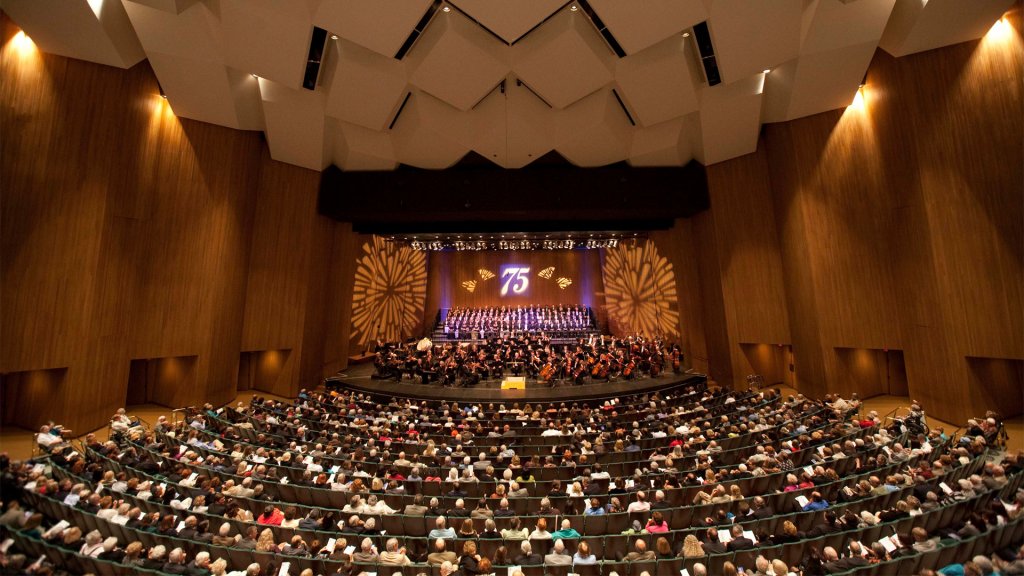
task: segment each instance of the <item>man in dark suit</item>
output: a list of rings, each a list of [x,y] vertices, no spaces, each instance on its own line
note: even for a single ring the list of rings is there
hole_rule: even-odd
[[[852,553],[849,557],[840,559],[836,550],[832,547],[824,547],[823,552],[824,567],[828,573],[836,573],[845,572],[854,568],[867,565],[868,561],[859,555]],[[853,551],[851,546],[851,552]]]
[[[770,517],[775,514],[774,510],[761,496],[757,496],[753,499],[752,512],[753,516],[758,519],[762,519]]]
[[[726,548],[727,551],[733,551],[749,549],[754,547],[754,543],[751,539],[744,536],[742,528],[740,525],[733,525],[730,530],[730,534],[732,539],[728,544]]]
[[[706,538],[703,545],[704,550],[709,554],[720,554],[726,552],[726,546],[719,541],[717,529],[715,528],[709,528],[706,533]]]
[[[513,561],[515,565],[524,566],[535,566],[542,565],[544,560],[540,554],[533,553],[531,544],[528,540],[524,540],[521,544],[521,554],[515,557]]]

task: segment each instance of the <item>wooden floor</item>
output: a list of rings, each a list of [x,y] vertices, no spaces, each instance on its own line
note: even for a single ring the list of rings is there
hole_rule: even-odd
[[[31,456],[34,442],[34,433],[23,429],[6,427],[0,430],[0,451],[6,452],[12,459],[23,459]],[[892,396],[877,396],[864,401],[863,411],[876,410],[881,416],[895,409],[900,408],[904,409],[910,405],[910,399],[906,397]],[[152,404],[131,407],[128,413],[138,416],[148,423],[154,423],[161,414],[171,418],[171,410],[166,407]],[[1018,417],[1007,421],[1006,426],[1010,438],[1009,445],[1010,450],[1024,450],[1024,417]],[[288,399],[257,391],[246,391],[238,394],[231,404],[239,402],[248,403],[253,396],[257,395],[287,401]],[[943,426],[947,432],[951,432],[963,425],[945,422],[929,417],[928,422],[930,427]],[[462,389],[441,388],[435,387],[451,397],[464,397]],[[417,395],[424,388],[410,388],[407,380],[403,387],[408,394],[411,389]],[[94,431],[100,439],[106,439],[107,427]],[[783,395],[795,394],[798,392],[792,388],[782,387]],[[584,387],[568,387],[564,390],[580,392]]]

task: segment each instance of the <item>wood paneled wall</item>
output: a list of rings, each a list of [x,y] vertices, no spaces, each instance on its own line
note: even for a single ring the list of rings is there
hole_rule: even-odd
[[[809,394],[898,392],[905,387],[936,416],[956,423],[993,408],[1007,414],[1020,413],[1024,386],[1019,368],[1024,352],[1024,171],[1024,101],[1021,76],[1024,63],[1019,4],[1008,19],[1016,32],[1000,40],[990,38],[896,59],[879,50],[868,71],[862,106],[766,126],[758,153],[708,167],[711,209],[694,220],[711,375],[741,384],[746,364],[736,345],[761,342],[792,343],[799,389]],[[892,370],[887,385],[882,377],[887,357]],[[896,367],[888,350],[902,351]]]
[[[174,406],[233,399],[242,350],[285,350],[281,377],[261,379],[274,382],[273,393],[292,394],[304,383],[315,383],[323,372],[325,337],[331,318],[325,314],[328,278],[345,271],[332,269],[329,261],[337,243],[345,240],[344,228],[315,214],[318,174],[271,161],[259,135],[176,118],[168,102],[159,97],[155,77],[145,63],[126,71],[12,47],[9,43],[17,30],[5,15],[0,17],[4,47],[0,64],[0,123],[4,128],[0,173],[3,179],[2,260],[0,369],[5,403],[22,408],[13,422],[30,428],[50,418],[82,431],[105,424],[114,410],[125,403],[132,359],[147,359],[155,366],[152,400]],[[187,370],[171,370],[181,357],[188,357]]]

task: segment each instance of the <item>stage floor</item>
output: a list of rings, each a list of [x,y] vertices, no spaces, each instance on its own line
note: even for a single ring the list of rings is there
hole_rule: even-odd
[[[420,380],[406,377],[400,381],[373,379],[374,366],[368,363],[351,366],[336,376],[351,389],[390,395],[440,400],[505,401],[555,401],[581,399],[612,398],[630,394],[649,392],[681,384],[706,382],[706,375],[694,372],[685,372],[680,374],[664,373],[655,378],[639,378],[632,380],[613,380],[609,382],[590,383],[575,385],[566,381],[553,387],[545,383],[532,379],[527,380],[525,389],[501,389],[501,379],[483,380],[475,386],[467,388],[443,387],[436,383],[424,385]]]

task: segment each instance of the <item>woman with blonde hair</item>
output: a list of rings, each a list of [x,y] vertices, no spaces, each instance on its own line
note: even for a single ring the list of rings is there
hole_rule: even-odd
[[[690,534],[685,537],[681,553],[682,558],[699,558],[707,556],[707,554],[704,550],[702,544],[694,534]]]
[[[278,553],[279,549],[274,540],[274,532],[269,528],[265,528],[260,534],[257,541],[255,549],[258,551]]]
[[[219,558],[210,563],[208,569],[210,570],[211,576],[224,576],[227,572],[227,561],[223,558]]]

